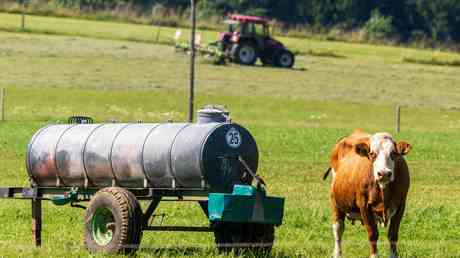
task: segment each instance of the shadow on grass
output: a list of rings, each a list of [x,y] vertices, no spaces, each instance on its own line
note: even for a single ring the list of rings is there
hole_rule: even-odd
[[[249,65],[245,65],[234,63],[229,62],[224,65],[225,66],[231,66],[245,68],[253,68],[268,69],[272,69],[288,71],[298,71],[296,72],[303,71],[308,71],[308,69],[304,67],[298,67],[286,68],[278,67],[271,65],[256,64],[251,66]]]
[[[218,254],[216,249],[215,248],[203,247],[162,247],[156,248],[150,247],[152,248],[140,248],[137,253],[144,253],[149,254],[155,257],[159,257],[168,256],[172,257],[175,256],[196,256],[200,254],[203,255],[214,254]]]
[[[175,257],[179,256],[204,257],[213,257],[222,255],[230,257],[253,258],[289,258],[293,257],[292,255],[284,252],[273,252],[270,254],[265,255],[261,254],[257,254],[250,252],[245,253],[240,255],[236,255],[232,253],[225,254],[225,253],[220,254],[216,248],[208,247],[162,247],[164,248],[158,247],[160,248],[142,248],[138,250],[140,255],[145,254],[151,255],[154,257]],[[136,255],[132,257],[138,257]]]

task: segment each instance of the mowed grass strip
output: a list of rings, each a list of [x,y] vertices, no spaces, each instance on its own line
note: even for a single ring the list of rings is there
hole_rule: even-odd
[[[434,56],[430,59],[421,59],[406,57],[403,58],[403,62],[410,63],[420,64],[424,65],[428,65],[447,66],[452,66],[456,67],[460,66],[460,59],[450,60],[444,60]]]

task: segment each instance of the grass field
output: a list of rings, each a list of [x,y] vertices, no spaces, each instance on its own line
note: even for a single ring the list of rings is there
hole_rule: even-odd
[[[402,105],[402,133],[395,135],[397,139],[406,139],[414,145],[414,150],[407,158],[412,173],[412,184],[407,211],[401,230],[400,252],[402,257],[460,257],[460,206],[458,202],[460,191],[460,80],[458,67],[424,65],[403,63],[403,57],[428,59],[435,55],[440,59],[457,60],[460,54],[311,40],[282,39],[290,47],[303,53],[318,51],[334,53],[345,58],[309,55],[299,55],[294,71],[260,67],[214,66],[200,60],[197,73],[197,107],[210,103],[227,105],[234,120],[249,128],[259,144],[261,164],[259,173],[265,177],[271,194],[285,196],[287,201],[285,223],[277,231],[273,257],[328,257],[332,250],[328,196],[329,183],[321,180],[327,161],[329,150],[336,140],[359,126],[371,132],[382,131],[394,132],[394,108],[396,104]],[[148,26],[54,18],[28,17],[28,33],[18,33],[19,16],[0,13],[0,86],[7,89],[6,106],[7,122],[0,123],[0,186],[23,186],[28,184],[24,164],[25,147],[34,131],[47,123],[64,122],[68,116],[76,114],[90,115],[98,121],[114,119],[121,121],[184,121],[187,113],[187,56],[174,52],[171,46],[154,44],[157,28]],[[0,257],[89,257],[82,244],[83,210],[55,207],[48,203],[44,205],[44,247],[36,250],[31,245],[30,203],[18,201],[0,201]],[[145,233],[138,257],[217,257],[211,235],[199,233]],[[206,225],[207,221],[196,204],[161,204],[160,213],[167,213],[166,224]],[[368,250],[366,236],[363,227],[348,225],[345,235],[345,257],[366,257]],[[161,28],[161,42],[167,42],[176,29]],[[383,256],[388,256],[388,245],[382,228],[380,249]],[[203,32],[208,42],[215,36],[215,32]]]

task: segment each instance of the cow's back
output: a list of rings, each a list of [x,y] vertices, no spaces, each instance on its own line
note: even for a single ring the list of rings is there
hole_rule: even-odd
[[[364,132],[360,129],[356,129],[354,133],[349,136],[343,138],[338,141],[333,148],[331,153],[330,160],[331,167],[337,172],[342,162],[347,156],[355,154],[354,149],[357,144],[364,142],[370,142],[370,135]]]

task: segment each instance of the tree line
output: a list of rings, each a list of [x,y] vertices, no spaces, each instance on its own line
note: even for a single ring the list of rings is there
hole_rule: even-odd
[[[318,31],[325,31],[333,29],[339,29],[347,31],[351,31],[364,28],[381,34],[386,37],[395,37],[406,42],[413,39],[427,38],[438,41],[460,41],[460,1],[456,0],[281,0],[198,0],[200,18],[205,19],[211,17],[223,16],[228,13],[236,12],[245,14],[271,17],[289,26],[306,26]],[[128,5],[136,8],[141,12],[152,14],[152,8],[160,7],[177,12],[184,12],[189,8],[190,0],[48,0],[53,1],[62,6],[77,8],[106,9],[115,8]]]

